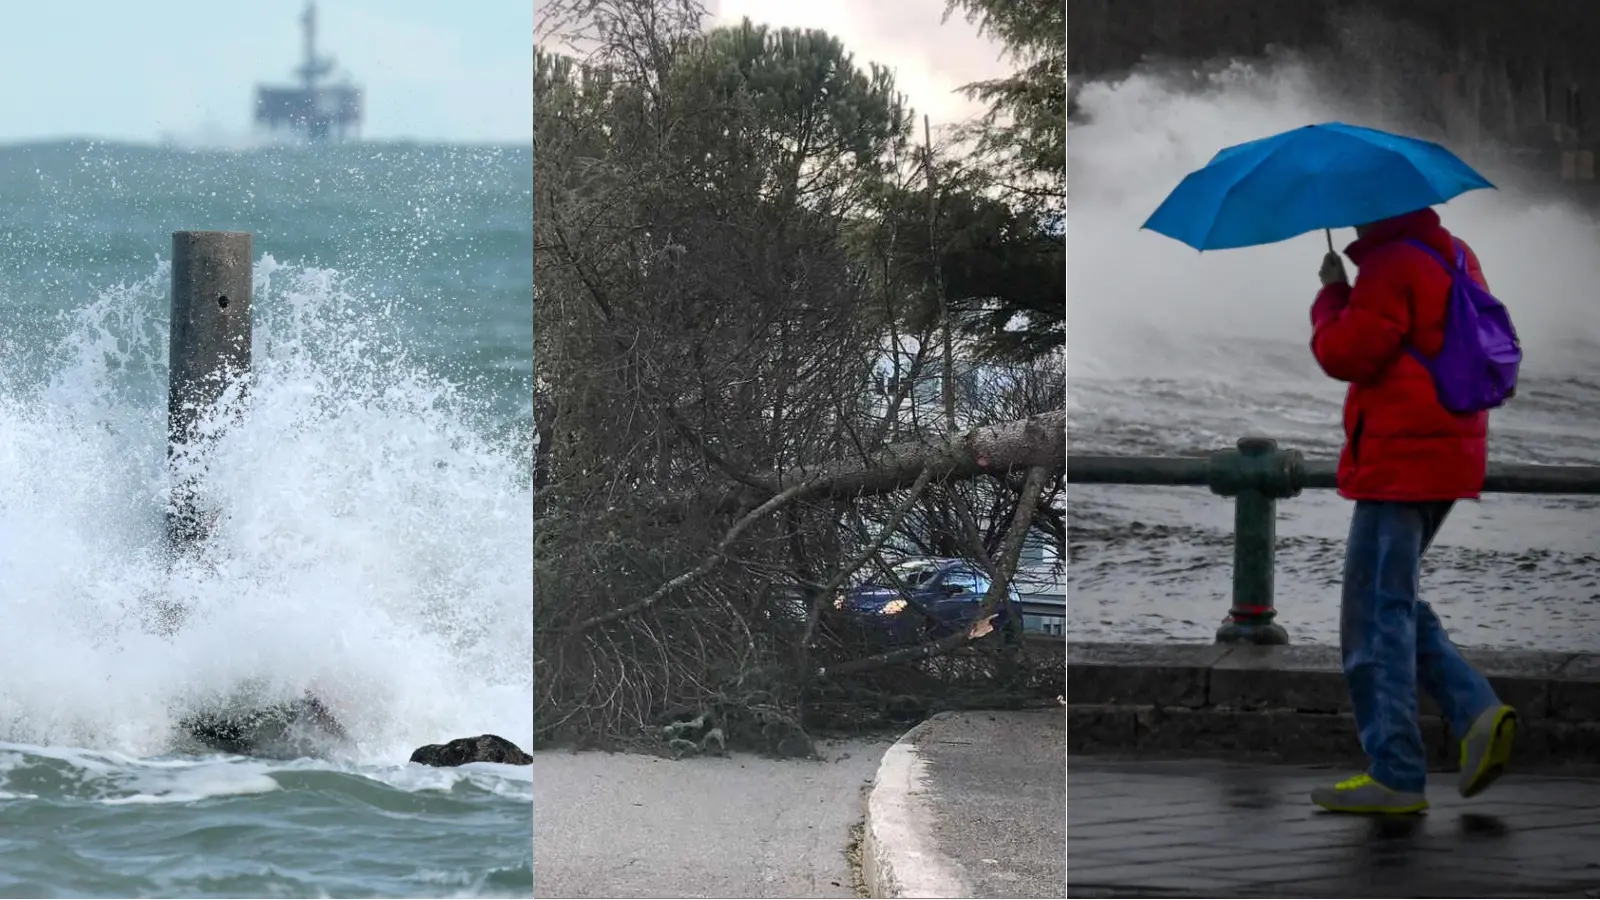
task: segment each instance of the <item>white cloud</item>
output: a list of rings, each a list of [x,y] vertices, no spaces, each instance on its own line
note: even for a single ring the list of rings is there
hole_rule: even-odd
[[[962,84],[1008,74],[1011,66],[1000,57],[1002,47],[982,35],[958,13],[941,24],[945,0],[901,0],[870,2],[863,0],[722,0],[711,4],[717,24],[733,24],[745,17],[771,26],[821,29],[839,38],[861,66],[874,61],[893,70],[897,86],[919,113],[927,113],[935,125],[955,123],[982,111],[982,107],[957,91]]]

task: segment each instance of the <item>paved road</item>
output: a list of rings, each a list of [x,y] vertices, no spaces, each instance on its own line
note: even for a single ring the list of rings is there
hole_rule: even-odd
[[[545,752],[534,754],[535,897],[602,898],[796,897],[855,897],[845,853],[852,827],[863,819],[863,791],[870,782],[889,741],[818,742],[826,761],[771,760],[741,755],[676,761],[624,754]]]
[[[1064,893],[1066,836],[1065,715],[1061,709],[1023,711],[946,713],[929,721],[913,733],[912,740],[927,769],[927,803],[933,812],[930,828],[934,846],[945,860],[954,864],[972,897],[1059,898]]]
[[[1315,809],[1306,798],[1312,788],[1351,773],[1296,767],[1252,767],[1210,762],[1126,762],[1072,756],[1068,764],[1068,896],[1473,897],[1600,897],[1600,781],[1510,775],[1477,799],[1463,801],[1455,792],[1453,775],[1442,775],[1429,783],[1430,812],[1425,816],[1383,819],[1332,815]]]

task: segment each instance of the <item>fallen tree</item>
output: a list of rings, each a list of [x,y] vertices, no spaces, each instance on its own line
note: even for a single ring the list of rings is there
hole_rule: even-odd
[[[704,492],[687,499],[662,500],[653,506],[651,514],[662,524],[677,524],[697,514],[741,515],[786,492],[791,500],[853,500],[889,494],[912,486],[925,471],[933,483],[969,480],[985,475],[1003,479],[1038,465],[1058,474],[1066,469],[1065,410],[1057,409],[1018,420],[975,428],[960,436],[944,440],[926,439],[891,444],[863,458],[833,460],[795,471],[783,478]],[[1047,519],[1060,516],[1047,508],[1037,512]]]
[[[1031,523],[1045,473],[1065,471],[1065,412],[1058,410],[1019,421],[972,430],[962,437],[939,443],[923,441],[890,445],[865,462],[836,462],[797,472],[780,491],[735,522],[710,555],[695,568],[672,579],[635,603],[585,619],[567,629],[576,633],[647,610],[675,590],[683,590],[722,564],[735,540],[760,519],[804,498],[858,499],[937,481],[944,483],[986,475],[1003,477],[1020,468],[1029,472],[1021,492],[1022,500],[1005,546],[1003,565],[994,574],[1000,597],[1014,570],[1018,548]],[[835,575],[828,585],[835,586],[867,562],[865,558]],[[994,598],[988,598],[988,612],[992,612]],[[728,501],[713,501],[721,507]]]
[[[534,663],[536,741],[652,745],[680,753],[741,746],[805,753],[807,712],[820,697],[835,708],[956,703],[958,682],[989,696],[1008,691],[998,660],[1016,648],[974,633],[903,660],[821,614],[836,595],[907,555],[958,555],[973,561],[1005,590],[1025,531],[1048,516],[1065,470],[1065,392],[1059,364],[957,388],[949,329],[913,320],[937,285],[899,250],[932,237],[926,222],[906,227],[895,210],[923,178],[907,161],[911,121],[887,71],[858,68],[840,42],[824,34],[743,25],[698,33],[691,0],[576,0],[567,7],[598,24],[600,50],[585,59],[536,54],[535,158],[536,392]]]
[[[934,483],[975,478],[984,475],[1000,477],[1038,467],[1057,472],[1064,471],[1066,454],[1065,411],[1058,409],[1020,420],[976,428],[951,440],[924,440],[891,444],[861,460],[834,461],[796,472],[783,481],[783,489],[803,485],[802,498],[850,499],[885,494],[911,486],[925,471]]]
[[[588,680],[593,696],[612,698],[636,690],[642,694],[631,702],[631,729],[647,742],[660,734],[679,752],[688,746],[678,732],[692,723],[717,742],[791,753],[809,752],[804,711],[806,694],[819,684],[834,705],[899,703],[904,708],[929,711],[948,705],[993,705],[1026,701],[1015,679],[966,690],[966,697],[920,672],[882,684],[885,670],[923,665],[946,655],[968,651],[984,637],[1017,567],[1020,546],[1040,505],[1046,476],[1065,470],[1064,419],[1059,411],[972,432],[950,441],[892,445],[869,461],[836,463],[815,467],[737,519],[698,563],[632,601],[576,621],[549,622],[538,630],[536,660],[582,660],[565,684]],[[973,629],[907,648],[872,653],[857,643],[826,643],[815,653],[820,612],[835,590],[873,562],[883,569],[882,542],[900,526],[906,512],[935,482],[946,490],[957,482],[987,477],[1002,480],[1019,470],[1025,473],[1002,546],[993,558],[979,545],[969,555],[991,571],[991,585]],[[837,502],[903,492],[879,533],[821,584],[801,593],[809,599],[800,633],[771,630],[772,606],[761,603],[763,570],[746,568],[751,547],[740,539],[753,531],[782,532],[776,521],[785,507],[819,499]],[[994,652],[987,661],[967,665],[967,680],[993,681]],[[721,625],[700,624],[685,630],[673,620],[703,621],[702,614],[721,611]],[[543,734],[558,740],[577,711],[569,710]],[[654,679],[640,671],[673,671],[683,665],[702,674]],[[701,695],[695,699],[673,698],[674,679]],[[1047,678],[1038,700],[1054,698],[1059,688]],[[865,673],[878,673],[877,682],[841,681]],[[705,584],[716,572],[732,565],[732,576]],[[773,572],[766,577],[792,584],[793,573]],[[1022,648],[1012,645],[1002,651],[1015,656]]]

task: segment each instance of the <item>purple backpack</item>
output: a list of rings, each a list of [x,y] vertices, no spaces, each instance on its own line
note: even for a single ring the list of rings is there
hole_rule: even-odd
[[[1498,407],[1515,394],[1517,374],[1522,355],[1518,338],[1506,307],[1467,272],[1465,250],[1458,245],[1456,264],[1452,265],[1434,249],[1417,240],[1407,240],[1410,244],[1426,252],[1442,265],[1453,279],[1447,303],[1443,342],[1438,353],[1430,359],[1411,347],[1406,348],[1432,375],[1440,404],[1451,413],[1468,414]]]

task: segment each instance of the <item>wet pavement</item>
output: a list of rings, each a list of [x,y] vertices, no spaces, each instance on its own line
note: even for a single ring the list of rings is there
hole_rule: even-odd
[[[1311,788],[1352,775],[1346,770],[1191,761],[1126,761],[1074,756],[1068,760],[1068,895],[1075,897],[1165,896],[1376,897],[1600,897],[1600,780],[1508,775],[1482,796],[1465,801],[1456,793],[1454,775],[1440,774],[1429,780],[1430,811],[1424,816],[1381,818],[1343,816],[1321,812],[1306,799]]]

